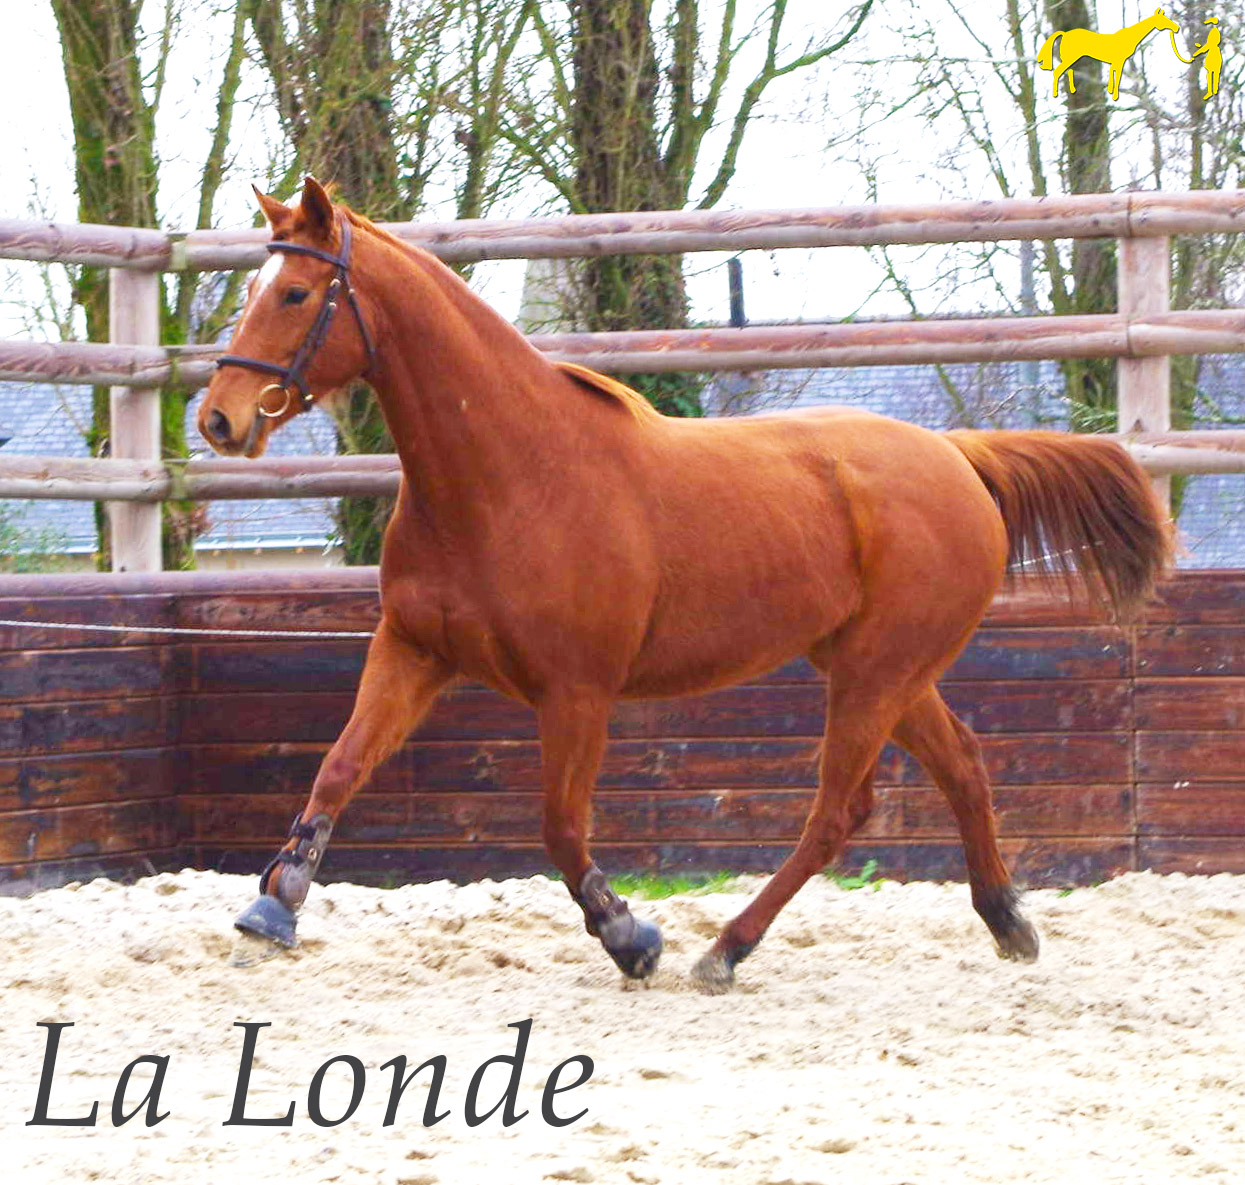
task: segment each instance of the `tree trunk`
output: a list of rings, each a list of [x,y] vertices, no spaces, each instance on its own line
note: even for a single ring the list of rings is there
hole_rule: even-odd
[[[297,156],[297,167],[335,185],[340,198],[378,222],[410,219],[414,204],[400,180],[398,151],[392,114],[396,70],[392,50],[391,6],[389,0],[322,0],[309,9],[310,25],[302,30],[304,43],[286,42],[282,0],[257,0],[253,26],[275,86],[282,123]],[[384,529],[392,509],[392,498],[342,497],[335,520],[347,564],[373,564],[378,562]],[[394,448],[376,400],[362,382],[342,397],[336,410],[339,450],[350,453],[388,453]]]
[[[650,19],[651,0],[571,0],[572,65],[576,91],[569,133],[575,169],[574,185],[580,213],[680,209],[687,200],[686,178],[674,178],[662,157],[657,106],[658,66]],[[581,269],[583,324],[587,330],[685,328],[689,322],[681,256],[602,257],[586,261]],[[700,380],[690,375],[618,376],[642,391],[659,410],[672,415],[701,415]]]
[[[1084,57],[1075,64],[1076,93],[1067,93],[1062,168],[1065,192],[1079,194],[1110,192],[1109,101],[1100,62]],[[1116,306],[1116,253],[1114,240],[1074,240],[1072,248],[1071,289],[1065,302],[1056,301],[1056,312],[1073,314],[1112,312]],[[1112,431],[1115,426],[1116,388],[1114,363],[1104,359],[1062,361],[1073,431]],[[1046,8],[1051,29],[1094,28],[1094,21],[1086,0],[1047,0]]]

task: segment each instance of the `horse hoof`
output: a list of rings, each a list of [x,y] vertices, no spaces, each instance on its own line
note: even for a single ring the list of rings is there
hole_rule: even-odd
[[[1038,959],[1040,943],[1037,931],[1030,923],[1018,917],[1013,927],[1001,936],[996,936],[996,948],[999,957],[1006,960],[1032,964]]]
[[[628,913],[616,919],[618,923],[629,922],[624,933],[612,934],[610,922],[601,927],[600,937],[607,951],[624,975],[633,979],[646,979],[656,970],[663,948],[663,941],[660,929],[656,924],[635,918]]]
[[[286,948],[292,948],[297,944],[296,933],[296,915],[286,904],[276,897],[268,894],[262,894],[237,917],[234,924],[236,929],[268,940]]]
[[[238,968],[245,968],[254,966],[282,955],[287,948],[267,938],[244,931],[238,931],[229,957],[229,965]]]
[[[691,979],[700,992],[707,995],[720,995],[728,992],[734,987],[734,972],[730,962],[722,955],[711,948],[692,968]]]

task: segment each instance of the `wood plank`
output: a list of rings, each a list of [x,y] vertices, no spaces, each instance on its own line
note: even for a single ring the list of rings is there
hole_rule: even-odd
[[[93,803],[135,801],[166,796],[182,785],[181,778],[184,768],[176,749],[157,748],[0,760],[0,813],[18,810],[37,809],[42,810]]]
[[[1091,885],[1132,870],[1137,866],[1134,842],[1130,836],[1049,840],[1033,838],[1000,841],[1003,856],[1018,886],[1031,888],[1053,888]],[[862,840],[850,843],[841,867],[854,871],[859,870],[867,860],[877,860],[877,874],[899,880],[940,880],[965,881],[967,876],[960,844],[947,841],[919,841],[907,844],[877,844]]]
[[[602,791],[594,797],[594,842],[707,842],[740,841],[796,843],[812,801],[812,791],[736,790],[711,791]],[[540,836],[541,796],[535,792],[456,794],[361,792],[340,818],[333,842],[403,844],[430,842],[533,842]],[[1133,822],[1132,790],[1127,786],[1003,788],[995,796],[996,813],[1003,836],[1095,836],[1131,834]],[[248,838],[283,843],[291,819],[304,808],[306,793],[268,794],[225,793],[181,798],[187,842],[219,842],[243,827]],[[919,787],[879,787],[875,812],[859,837],[873,839],[959,838],[955,819],[938,791]]]
[[[1131,647],[1128,633],[1116,625],[1059,625],[1026,626],[990,626],[979,629],[944,678],[951,681],[1033,679],[1121,679],[1131,675]],[[821,682],[821,674],[802,658],[783,665],[756,682]]]
[[[823,732],[824,690],[820,685],[766,683],[680,699],[618,702],[609,732],[616,739],[765,736],[819,738]],[[1019,680],[1008,682],[947,683],[942,689],[954,711],[978,732],[1107,731],[1128,728],[1130,717],[1129,685],[1121,680]],[[279,694],[241,690],[233,693],[194,694],[183,697],[184,740],[189,743],[333,741],[339,733],[353,706],[353,690]],[[476,685],[464,684],[445,691],[414,736],[420,741],[511,739],[535,739],[536,723],[532,709]],[[338,687],[343,683],[326,670],[313,686]],[[257,667],[247,666],[240,683],[263,676]],[[289,683],[302,683],[291,674]]]
[[[376,588],[334,590],[314,589],[303,592],[296,587],[288,589],[188,594],[177,598],[177,625],[184,627],[215,629],[254,629],[299,631],[344,630],[373,631],[380,620],[380,602]]]
[[[983,628],[1030,626],[1052,626],[1061,627],[1112,624],[1109,609],[1087,595],[1080,581],[1067,582],[1062,578],[1047,580],[1021,574],[1010,574],[989,608],[983,621]]]
[[[1195,677],[1180,679],[1138,679],[1134,689],[1134,708],[1137,729],[1145,731],[1166,731],[1175,730],[1212,731],[1245,729],[1245,678],[1208,678]]]
[[[1133,787],[1128,784],[1103,785],[997,786],[992,794],[999,835],[1010,838],[1033,837],[1091,837],[1131,835],[1134,827]],[[941,792],[929,786],[875,786],[875,811],[856,837],[861,840],[892,839],[958,838],[959,832],[954,817]]]
[[[0,864],[27,864],[39,860],[56,860],[87,856],[95,857],[125,852],[141,852],[149,849],[170,848],[178,843],[178,808],[176,798],[170,797],[131,803],[108,803],[51,810],[16,811],[0,815]]]
[[[312,641],[254,639],[245,641],[214,641],[194,642],[183,647],[188,657],[185,688],[187,692],[202,694],[249,692],[287,692],[310,688],[318,692],[342,692],[354,695],[359,683],[367,650],[366,640],[317,639]]]
[[[985,735],[980,738],[987,773],[996,790],[1003,785],[1082,785],[1109,784],[1126,785],[1132,783],[1131,737],[1128,733],[1043,733],[1024,735]],[[878,784],[905,785],[930,784],[917,762],[892,744],[883,750],[877,769]]]
[[[1245,676],[1245,626],[1213,625],[1181,626],[1139,627],[1136,632],[1137,672],[1138,677]]]
[[[83,702],[0,706],[0,755],[7,757],[46,755],[125,749],[147,749],[171,744],[176,740],[177,708],[175,700],[169,697]]]
[[[537,845],[478,844],[467,847],[331,846],[319,873],[321,882],[343,881],[387,887],[443,879],[461,883],[482,879],[554,873],[546,855]],[[1006,861],[1016,870],[1017,881],[1029,887],[1065,887],[1098,883],[1136,867],[1132,840],[1108,838],[1104,839],[1010,841],[1002,845]],[[705,874],[717,872],[770,873],[791,853],[787,845],[747,844],[600,845],[593,850],[598,863],[611,876],[626,872]],[[856,872],[868,860],[877,861],[877,875],[900,880],[964,880],[960,845],[949,840],[909,843],[852,843],[837,869]],[[239,847],[201,846],[194,849],[197,864],[230,873],[257,874],[271,857],[270,851]]]
[[[1122,679],[1131,675],[1130,641],[1124,630],[1114,626],[991,628],[978,630],[946,675],[948,681],[1020,679]]]
[[[168,635],[152,634],[147,630],[174,625],[175,600],[168,596],[141,596],[99,595],[83,597],[0,598],[0,619],[30,622],[20,626],[0,626],[0,651],[41,650],[62,650],[70,648],[111,648],[154,645],[168,640]],[[38,622],[46,622],[88,626],[128,626],[131,630],[122,632],[89,630],[39,629]]]
[[[1149,624],[1180,624],[1185,625],[1212,624],[1235,625],[1245,620],[1245,573],[1235,570],[1188,570],[1179,572],[1158,583],[1155,596],[1145,609],[1142,619]]]
[[[188,849],[176,847],[104,856],[88,856],[59,860],[43,860],[0,866],[0,896],[25,896],[73,882],[88,882],[98,877],[130,883],[142,877],[165,871],[175,871],[190,865],[192,856]]]
[[[1245,732],[1146,731],[1136,734],[1136,767],[1138,782],[1223,782],[1245,779]]]
[[[301,743],[318,741],[331,744],[344,728],[353,706],[354,692],[294,692],[287,694],[238,693],[222,695],[188,695],[181,698],[181,741],[191,745],[237,742]]]
[[[725,789],[744,787],[781,789],[810,788],[815,785],[814,744],[811,740],[779,739],[730,740],[615,741],[608,748],[598,784],[601,789]],[[1130,737],[1116,733],[991,735],[982,739],[986,768],[995,785],[1080,785],[1129,784],[1132,780]],[[487,741],[478,743],[418,742],[404,747],[382,770],[382,787],[442,792],[516,791],[540,789],[539,747],[531,741]],[[189,782],[196,794],[243,788],[262,794],[311,784],[323,747],[253,744],[188,746]],[[878,784],[921,785],[929,782],[915,761],[888,745],[879,764]]]
[[[1245,846],[1238,837],[1193,836],[1189,837],[1141,837],[1138,842],[1138,867],[1161,873],[1180,873],[1203,876],[1224,873],[1239,875],[1245,874]]]
[[[1069,678],[1052,680],[1028,679],[1005,681],[941,682],[939,688],[951,709],[966,725],[981,735],[996,733],[1124,731],[1132,727],[1132,683],[1127,680],[1081,680]]]
[[[1142,836],[1194,837],[1207,836],[1236,836],[1245,845],[1245,782],[1211,782],[1178,780],[1173,782],[1143,782],[1137,788],[1137,833]]]
[[[173,648],[169,646],[136,646],[129,647],[91,648],[83,649],[0,651],[0,703],[44,703],[81,700],[89,698],[135,698],[158,694],[165,690],[173,668]]]

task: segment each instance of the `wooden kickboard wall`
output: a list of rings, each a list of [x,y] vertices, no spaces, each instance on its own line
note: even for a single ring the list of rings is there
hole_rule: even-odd
[[[0,626],[0,893],[19,893],[97,875],[130,876],[183,865],[251,873],[267,863],[305,799],[318,764],[348,717],[367,640],[146,634],[136,627],[369,631],[379,617],[374,568],[335,572],[0,578],[0,619],[124,627],[119,633]],[[1005,593],[942,685],[953,708],[979,735],[992,779],[1003,845],[1019,881],[1035,886],[1085,884],[1127,871],[1245,872],[1245,572],[1190,572],[1172,577],[1140,621],[1122,628],[1032,588]],[[594,853],[605,870],[771,871],[798,838],[815,782],[814,751],[822,729],[823,688],[811,666],[799,660],[755,682],[699,698],[619,704],[596,798]],[[484,688],[462,683],[446,692],[423,727],[356,798],[340,821],[320,877],[385,885],[446,877],[459,881],[551,871],[539,843],[539,765],[533,713]],[[960,847],[951,813],[916,763],[891,746],[878,763],[876,811],[843,858],[848,870],[875,859],[880,874],[906,879],[963,877]]]

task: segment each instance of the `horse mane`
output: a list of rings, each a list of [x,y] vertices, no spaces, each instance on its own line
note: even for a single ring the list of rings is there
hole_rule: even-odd
[[[551,368],[568,376],[580,387],[613,400],[628,410],[639,420],[660,418],[661,414],[642,394],[615,379],[576,363],[565,361],[551,361],[544,359]],[[335,203],[335,207],[355,226],[365,230],[384,242],[408,254],[413,247],[343,203]]]
[[[557,361],[550,363],[554,368],[566,374],[583,387],[598,394],[603,394],[617,401],[639,419],[657,418],[661,415],[642,394],[615,379],[578,364],[566,361]]]

